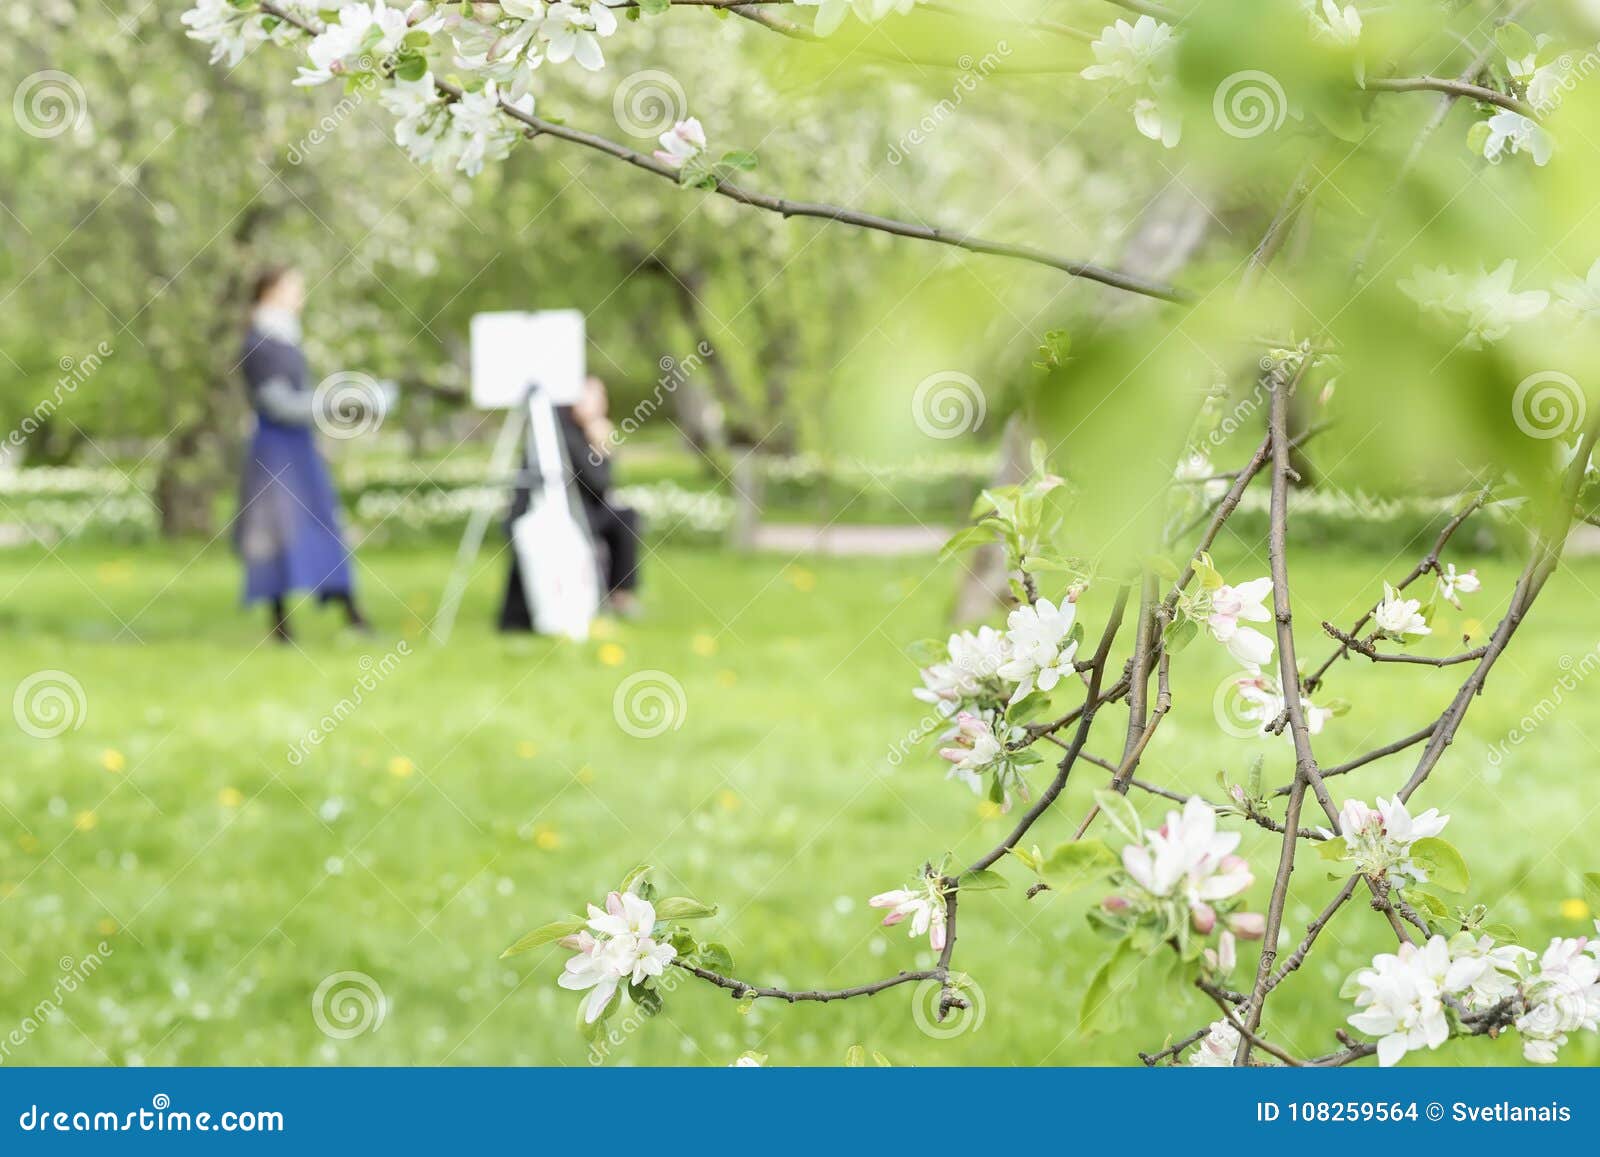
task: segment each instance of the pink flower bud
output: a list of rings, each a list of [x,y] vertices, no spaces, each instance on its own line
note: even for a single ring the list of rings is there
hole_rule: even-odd
[[[1126,898],[1119,895],[1112,895],[1104,898],[1101,902],[1102,910],[1115,913],[1125,911],[1130,907],[1129,902]]]
[[[1216,914],[1214,909],[1209,905],[1202,902],[1191,906],[1191,919],[1194,929],[1203,935],[1211,933],[1216,923]]]
[[[1233,970],[1237,962],[1237,956],[1235,939],[1232,933],[1224,931],[1219,938],[1218,954],[1218,963],[1220,970],[1224,973],[1228,973]]]
[[[1236,784],[1231,787],[1229,793],[1231,797],[1237,802],[1243,803],[1245,797],[1245,793],[1243,787]]]
[[[1239,938],[1247,940],[1259,940],[1265,935],[1266,918],[1262,913],[1242,912],[1230,915],[1226,919],[1228,927]]]

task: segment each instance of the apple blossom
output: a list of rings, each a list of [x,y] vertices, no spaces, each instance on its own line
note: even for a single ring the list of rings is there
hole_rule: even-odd
[[[986,709],[980,716],[964,710],[955,717],[955,726],[941,738],[950,745],[940,749],[939,755],[952,764],[947,778],[962,780],[976,795],[987,792],[1001,804],[1002,812],[1010,809],[1012,790],[1017,791],[1025,801],[1030,796],[1020,768],[1036,761],[1032,753],[1011,748],[1021,745],[1027,730],[1020,726],[1007,726],[1001,713]],[[985,772],[993,776],[992,789],[983,782]]]
[[[1188,1064],[1195,1067],[1233,1067],[1241,1037],[1237,1029],[1224,1018],[1212,1023],[1206,1035],[1201,1040],[1190,1055]]]
[[[653,904],[630,891],[608,893],[605,909],[589,904],[587,929],[559,941],[576,954],[566,963],[558,984],[564,988],[589,992],[583,1006],[585,1024],[592,1024],[603,1014],[623,981],[639,986],[663,974],[666,965],[677,955],[673,945],[654,941],[652,933],[657,919]]]
[[[1386,878],[1393,887],[1402,887],[1409,880],[1427,882],[1428,873],[1411,860],[1411,849],[1416,840],[1435,837],[1445,829],[1450,817],[1431,808],[1413,817],[1398,796],[1392,799],[1377,798],[1375,808],[1356,800],[1347,800],[1339,813],[1339,837],[1345,841],[1345,858],[1354,862],[1360,872],[1368,876]],[[1324,828],[1319,830],[1330,839],[1336,834]]]
[[[1359,1011],[1347,1018],[1349,1023],[1362,1032],[1379,1037],[1377,1054],[1380,1067],[1391,1067],[1409,1051],[1423,1047],[1436,1050],[1449,1037],[1450,1027],[1444,1004],[1445,984],[1451,961],[1447,941],[1443,936],[1434,936],[1422,947],[1410,943],[1402,944],[1396,954],[1380,954],[1355,978],[1360,990],[1354,1000]]]
[[[656,159],[677,170],[699,157],[705,151],[707,142],[702,126],[697,118],[690,117],[674,124],[673,128],[661,134],[658,140],[662,147],[654,152]]]
[[[1556,282],[1555,291],[1565,308],[1588,320],[1600,319],[1600,259],[1591,264],[1584,278],[1565,278]]]
[[[1266,676],[1256,675],[1239,678],[1236,683],[1239,696],[1246,704],[1239,711],[1240,718],[1261,723],[1260,735],[1274,734],[1270,727],[1285,713],[1287,703],[1277,680]],[[1332,708],[1319,707],[1302,691],[1300,698],[1301,709],[1310,735],[1320,734],[1328,721],[1335,713]],[[1292,741],[1292,734],[1284,728],[1279,734]]]
[[[965,705],[976,708],[977,701],[985,697],[1003,699],[1009,695],[1009,685],[1002,688],[998,682],[998,670],[1011,657],[1007,637],[992,627],[982,626],[976,632],[964,631],[950,636],[947,643],[948,662],[934,664],[920,671],[925,686],[912,692],[915,697],[937,707],[942,715],[955,714]]]
[[[1073,660],[1078,644],[1071,636],[1075,621],[1076,605],[1070,595],[1058,606],[1043,597],[1030,605],[1022,605],[1008,615],[1008,639],[1011,655],[998,669],[998,674],[1019,683],[1011,696],[1011,702],[1017,702],[1035,689],[1049,693],[1062,678],[1073,675]]]
[[[1362,21],[1356,8],[1352,5],[1340,7],[1336,0],[1322,0],[1320,13],[1313,4],[1310,14],[1311,29],[1315,37],[1328,42],[1343,50],[1352,50],[1358,46],[1362,30]],[[1357,84],[1365,85],[1364,64],[1358,57],[1354,65]]]
[[[554,64],[572,59],[588,71],[599,71],[605,64],[599,40],[612,35],[617,30],[617,20],[609,7],[599,0],[558,0],[548,6],[542,31],[547,41],[546,58]]]
[[[1498,163],[1506,154],[1527,153],[1538,167],[1548,163],[1554,151],[1554,141],[1550,134],[1536,122],[1523,114],[1502,108],[1482,123],[1488,130],[1482,133],[1481,153],[1490,163]]]
[[[1383,600],[1377,605],[1372,616],[1374,624],[1385,637],[1403,642],[1409,637],[1420,637],[1432,633],[1426,617],[1421,613],[1421,600],[1405,598],[1389,584],[1385,583]]]
[[[1159,829],[1144,831],[1142,843],[1126,845],[1122,853],[1123,867],[1130,879],[1153,898],[1179,900],[1187,909],[1197,931],[1208,932],[1215,922],[1215,912],[1210,903],[1231,898],[1247,889],[1254,880],[1247,863],[1233,853],[1241,838],[1238,832],[1217,832],[1215,811],[1197,796],[1187,800],[1182,811],[1168,811],[1165,824]]]
[[[1240,621],[1267,622],[1273,617],[1263,601],[1271,595],[1272,581],[1268,576],[1235,587],[1225,584],[1210,592],[1204,621],[1213,638],[1224,645],[1232,657],[1252,673],[1270,660],[1274,644],[1267,636],[1251,628],[1240,626]]]
[[[1181,118],[1174,100],[1176,36],[1172,28],[1148,15],[1141,15],[1133,25],[1121,19],[1103,29],[1090,46],[1097,62],[1083,69],[1080,74],[1085,79],[1110,81],[1115,92],[1131,91],[1134,97],[1132,108],[1137,130],[1147,138],[1160,141],[1167,148],[1176,147],[1181,137]]]
[[[1461,605],[1458,595],[1476,593],[1482,587],[1475,570],[1458,573],[1453,563],[1447,565],[1439,576],[1438,585],[1440,596],[1459,609]]]
[[[298,76],[292,83],[302,86],[319,85],[341,75],[374,71],[379,61],[395,53],[410,30],[406,13],[377,0],[369,4],[351,4],[339,9],[337,21],[328,23],[322,32],[313,38],[306,50],[313,67],[300,67]],[[429,18],[427,30],[435,30],[442,25],[442,18]]]
[[[1491,274],[1480,269],[1474,274],[1456,274],[1445,268],[1414,267],[1411,280],[1398,282],[1397,287],[1427,312],[1446,320],[1463,320],[1468,328],[1462,343],[1468,348],[1479,348],[1483,343],[1497,341],[1509,333],[1512,325],[1536,317],[1548,305],[1549,293],[1538,290],[1517,292],[1511,289],[1517,262],[1513,259],[1503,262]]]
[[[1600,961],[1586,951],[1589,942],[1584,938],[1555,938],[1540,958],[1537,971],[1524,987],[1526,1010],[1516,1018],[1515,1027],[1524,1038],[1524,1058],[1535,1063],[1553,1063],[1571,1031],[1600,1031]]]
[[[910,937],[915,938],[927,933],[931,949],[937,952],[943,950],[946,940],[946,910],[940,880],[935,874],[923,877],[919,888],[891,890],[871,897],[868,902],[871,907],[892,909],[882,922],[883,926],[893,926],[911,916]]]

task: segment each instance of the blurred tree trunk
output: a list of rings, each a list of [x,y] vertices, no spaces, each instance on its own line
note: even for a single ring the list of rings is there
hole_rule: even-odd
[[[1120,263],[1128,272],[1156,279],[1168,280],[1189,260],[1203,240],[1212,219],[1207,206],[1176,183],[1153,202],[1136,224]],[[959,625],[986,618],[995,606],[1012,602],[1003,548],[989,543],[967,554],[967,563],[955,600],[951,619]],[[1008,418],[1002,438],[997,466],[991,486],[1012,485],[1024,479],[1029,468],[1029,446],[1033,435],[1022,413],[1014,413]],[[1090,317],[1091,321],[1120,317],[1132,311],[1154,308],[1154,302],[1129,299],[1100,298],[1101,304]]]

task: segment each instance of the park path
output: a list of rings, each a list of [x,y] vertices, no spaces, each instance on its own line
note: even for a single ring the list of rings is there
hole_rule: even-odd
[[[923,525],[831,525],[765,523],[754,528],[751,546],[753,550],[843,556],[889,556],[936,553],[952,532],[951,528]]]

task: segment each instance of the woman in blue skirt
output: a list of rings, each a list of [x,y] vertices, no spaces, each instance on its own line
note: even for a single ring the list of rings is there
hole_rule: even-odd
[[[240,360],[257,424],[244,464],[234,541],[246,568],[244,602],[270,602],[272,638],[280,642],[292,642],[286,600],[293,591],[305,591],[342,605],[350,626],[364,631],[368,626],[353,597],[350,551],[343,539],[335,489],[314,440],[317,401],[300,346],[300,315],[306,289],[301,274],[290,267],[273,267],[258,276],[253,295],[253,309]]]

